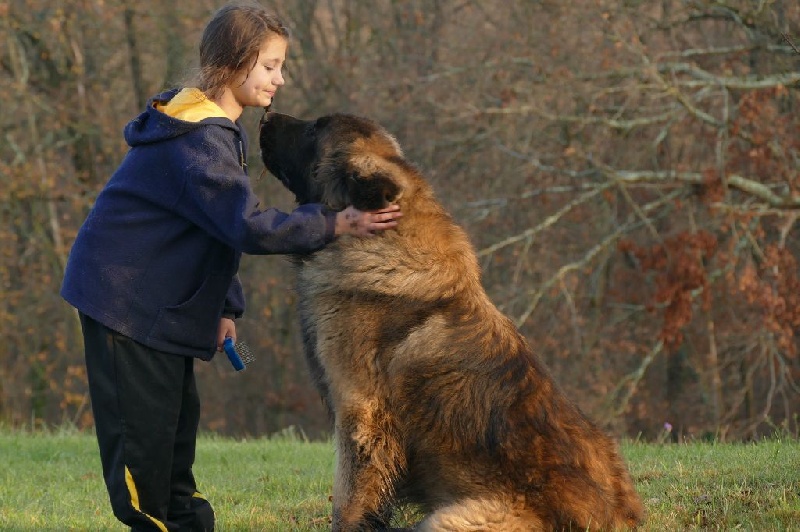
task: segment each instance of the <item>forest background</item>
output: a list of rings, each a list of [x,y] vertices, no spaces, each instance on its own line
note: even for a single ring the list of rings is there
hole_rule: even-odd
[[[276,0],[269,5],[289,21],[293,35],[287,63],[287,85],[276,97],[274,109],[302,117],[345,111],[374,118],[394,134],[476,245],[489,296],[520,328],[570,397],[616,435],[648,439],[749,439],[778,430],[797,436],[800,431],[800,359],[795,332],[800,324],[797,221],[800,208],[800,3],[794,0],[506,0],[502,2],[451,0]],[[204,0],[142,3],[131,0],[0,0],[0,425],[92,425],[78,316],[58,295],[69,247],[94,198],[126,152],[121,128],[142,109],[148,96],[191,77],[201,30],[220,3]],[[327,420],[300,353],[291,269],[285,257],[244,257],[241,273],[249,309],[236,328],[258,358],[244,373],[235,373],[223,356],[197,365],[204,407],[202,429],[237,436],[269,434],[292,426],[313,438],[326,434]],[[244,115],[250,136],[250,175],[264,205],[292,209],[292,196],[263,170],[256,143],[259,112]]]

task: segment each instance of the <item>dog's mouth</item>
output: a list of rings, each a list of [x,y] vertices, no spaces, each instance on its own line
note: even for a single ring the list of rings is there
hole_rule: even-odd
[[[291,183],[289,178],[285,171],[281,170],[280,169],[277,173],[277,177],[284,187],[290,190],[292,190]]]

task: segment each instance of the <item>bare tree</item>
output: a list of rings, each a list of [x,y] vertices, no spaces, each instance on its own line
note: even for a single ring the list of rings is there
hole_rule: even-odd
[[[749,438],[778,429],[797,432],[800,368],[795,334],[800,318],[796,232],[800,158],[800,56],[792,36],[800,35],[800,4],[790,1],[705,0],[645,2],[518,0],[503,2],[363,0],[281,0],[273,5],[292,25],[287,86],[278,93],[274,109],[302,116],[344,111],[374,117],[397,136],[408,155],[432,181],[442,201],[473,236],[490,296],[521,328],[571,397],[618,432],[655,438],[669,421],[675,437]],[[145,11],[125,0],[98,3],[13,0],[0,5],[0,97],[14,104],[0,117],[1,245],[0,358],[0,419],[89,422],[79,336],[72,311],[57,297],[64,257],[92,199],[126,152],[121,130],[153,92],[190,78],[199,33],[219,3],[178,1]],[[325,428],[324,414],[304,372],[294,320],[291,272],[282,258],[245,259],[242,272],[251,304],[241,325],[260,362],[233,386],[225,361],[200,366],[201,381],[208,394],[203,426],[229,433],[263,433],[296,423],[312,434]],[[278,183],[260,172],[256,143],[257,112],[243,117],[251,133],[251,178],[266,203],[291,209],[291,197]]]

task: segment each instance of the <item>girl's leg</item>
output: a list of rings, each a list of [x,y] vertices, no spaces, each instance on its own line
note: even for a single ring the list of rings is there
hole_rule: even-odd
[[[194,373],[194,359],[187,357],[183,383],[182,407],[178,422],[175,440],[171,482],[171,499],[167,519],[179,525],[181,531],[210,531],[214,529],[214,513],[210,504],[197,490],[192,468],[195,458],[196,442],[200,416],[200,403]]]
[[[109,329],[88,317],[81,316],[85,342],[87,373],[97,436],[106,484],[115,516],[134,530],[182,530],[181,524],[169,521],[169,512],[172,499],[171,484],[176,443],[180,440],[179,449],[184,447],[188,434],[185,428],[179,431],[182,415],[191,419],[197,414],[183,415],[184,391],[187,369],[192,367],[192,360],[151,349]],[[209,527],[187,527],[186,530],[213,530],[213,516]]]

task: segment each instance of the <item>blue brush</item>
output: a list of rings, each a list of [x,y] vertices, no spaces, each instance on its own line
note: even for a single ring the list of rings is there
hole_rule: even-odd
[[[246,369],[246,366],[254,361],[254,357],[251,353],[249,347],[243,342],[238,342],[234,345],[232,338],[226,337],[223,343],[223,348],[235,370],[240,371]]]

